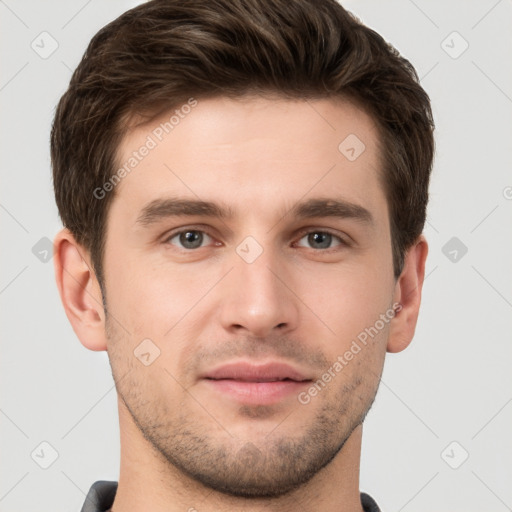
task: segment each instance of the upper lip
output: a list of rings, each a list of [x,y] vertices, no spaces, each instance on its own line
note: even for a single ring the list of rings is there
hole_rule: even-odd
[[[297,381],[304,381],[311,380],[298,370],[285,363],[275,362],[269,362],[262,364],[257,364],[245,362],[232,362],[213,369],[204,374],[203,378],[216,380],[227,379],[249,382],[270,382],[283,380],[287,379]]]

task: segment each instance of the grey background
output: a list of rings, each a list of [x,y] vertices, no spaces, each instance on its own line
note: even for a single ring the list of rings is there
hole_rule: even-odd
[[[384,511],[512,511],[512,376],[511,367],[512,259],[512,152],[512,1],[351,0],[342,3],[392,43],[413,63],[433,103],[437,129],[437,150],[426,233],[430,246],[422,309],[415,339],[406,351],[388,356],[378,396],[365,423],[361,467],[361,488],[373,495]],[[1,226],[0,297],[1,332],[0,401],[1,454],[0,511],[79,511],[89,486],[98,479],[118,479],[120,451],[116,396],[106,354],[87,351],[77,340],[62,309],[54,282],[53,261],[44,252],[60,225],[53,197],[49,160],[49,130],[54,108],[87,44],[99,28],[138,2],[125,0],[22,1],[0,0],[1,68],[0,82],[1,148],[0,222]],[[51,51],[54,38],[59,47],[49,56],[39,54]]]

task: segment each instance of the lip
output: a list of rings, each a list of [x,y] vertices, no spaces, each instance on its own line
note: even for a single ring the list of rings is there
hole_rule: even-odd
[[[256,364],[245,362],[233,362],[221,366],[207,372],[203,377],[216,380],[227,379],[249,382],[264,382],[281,381],[286,379],[298,382],[308,380],[312,380],[299,371],[286,363],[274,362],[269,362],[261,364]]]
[[[313,380],[300,371],[285,363],[275,362],[269,362],[262,364],[256,364],[245,362],[233,362],[210,370],[201,377],[203,381],[218,393],[228,396],[240,402],[248,404],[270,404],[279,402],[291,394],[296,394]]]

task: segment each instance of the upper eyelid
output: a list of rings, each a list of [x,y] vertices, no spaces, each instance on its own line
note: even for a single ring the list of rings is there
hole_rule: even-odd
[[[331,234],[331,235],[339,238],[343,240],[344,236],[348,238],[349,238],[349,236],[345,234],[341,234],[330,228],[325,228],[311,227],[309,228],[304,228],[298,231],[296,236],[300,236],[313,232],[318,232]]]
[[[182,228],[176,228],[175,230],[171,230],[162,235],[163,240],[165,241],[187,231],[196,231],[205,233],[212,238],[211,230],[205,226],[201,226],[197,225],[197,226],[192,225],[190,226],[186,226]]]

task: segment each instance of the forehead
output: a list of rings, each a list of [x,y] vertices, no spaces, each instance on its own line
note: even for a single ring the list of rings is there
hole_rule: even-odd
[[[334,195],[353,203],[370,203],[371,208],[383,208],[383,192],[380,185],[379,137],[377,128],[371,117],[356,105],[340,99],[304,100],[252,97],[233,99],[221,97],[186,102],[129,131],[122,141],[117,154],[118,168],[126,171],[116,187],[114,205],[121,203],[131,206],[124,214],[134,215],[149,202],[165,195],[208,200],[216,198],[222,203],[231,205],[234,212],[256,208],[260,215],[287,206],[301,198]]]

